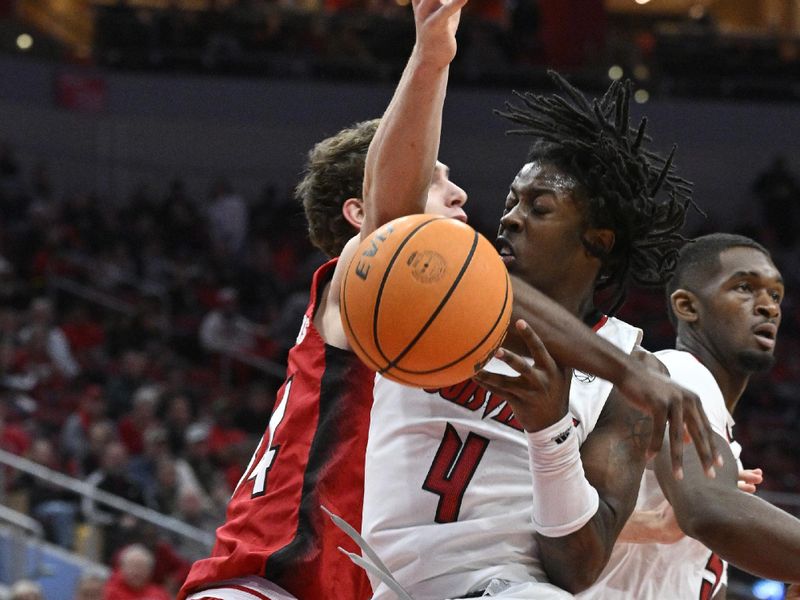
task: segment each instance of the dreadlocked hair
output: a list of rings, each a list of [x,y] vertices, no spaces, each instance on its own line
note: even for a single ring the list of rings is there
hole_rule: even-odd
[[[504,110],[495,110],[496,114],[524,127],[510,130],[507,134],[533,136],[537,139],[531,146],[528,159],[551,163],[576,178],[579,185],[574,196],[586,202],[590,226],[612,229],[616,235],[613,248],[607,252],[584,239],[584,246],[603,263],[594,291],[609,290],[610,314],[614,314],[624,302],[629,282],[650,287],[663,285],[675,267],[679,248],[685,238],[678,233],[684,223],[689,204],[702,213],[692,200],[692,184],[674,173],[673,159],[676,147],[665,157],[645,149],[642,145],[651,138],[645,134],[646,118],[635,129],[630,126],[629,106],[632,83],[615,81],[600,99],[591,100],[557,73],[550,70],[550,76],[561,93],[542,95],[513,92],[523,103],[522,107],[506,102]]]

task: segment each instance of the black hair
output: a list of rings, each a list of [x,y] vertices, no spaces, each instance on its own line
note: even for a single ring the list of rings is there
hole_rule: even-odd
[[[643,148],[643,143],[651,139],[645,133],[646,117],[635,130],[630,126],[629,107],[631,82],[614,81],[600,99],[591,100],[557,73],[550,71],[550,75],[560,92],[544,95],[514,92],[525,104],[518,107],[509,103],[495,113],[525,127],[506,133],[535,136],[528,158],[553,164],[576,178],[581,189],[575,191],[575,197],[583,199],[587,205],[589,226],[612,229],[615,235],[614,247],[607,252],[584,239],[584,244],[591,253],[601,259],[603,264],[594,291],[609,290],[610,314],[614,313],[624,302],[629,281],[645,286],[662,286],[674,267],[679,246],[685,239],[678,232],[684,223],[688,205],[695,206],[691,196],[692,183],[675,175],[673,161],[675,146],[666,158]],[[659,190],[666,196],[658,201]]]
[[[677,321],[671,306],[670,297],[677,289],[685,289],[696,292],[701,285],[715,274],[716,270],[720,267],[720,255],[728,249],[742,247],[751,248],[761,252],[772,261],[772,257],[769,251],[761,244],[748,237],[736,234],[724,233],[713,233],[689,241],[680,249],[673,274],[666,284],[666,294],[669,318],[673,325],[677,325]]]

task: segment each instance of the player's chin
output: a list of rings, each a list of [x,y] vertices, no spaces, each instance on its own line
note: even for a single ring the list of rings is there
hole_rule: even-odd
[[[750,349],[740,351],[737,355],[737,360],[740,366],[747,372],[758,373],[770,370],[774,364],[776,359],[771,349]]]

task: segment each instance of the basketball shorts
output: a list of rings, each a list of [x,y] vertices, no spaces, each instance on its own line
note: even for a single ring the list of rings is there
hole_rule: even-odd
[[[246,577],[217,583],[210,588],[189,595],[185,600],[298,600],[284,589],[260,577]]]

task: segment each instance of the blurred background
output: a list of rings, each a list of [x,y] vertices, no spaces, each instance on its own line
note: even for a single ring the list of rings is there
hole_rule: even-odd
[[[262,433],[306,304],[310,275],[324,258],[307,243],[302,212],[291,196],[312,144],[354,122],[381,116],[414,41],[413,21],[408,0],[0,0],[0,533],[0,598],[97,599],[117,580],[140,577],[173,595],[192,560],[205,556],[231,491]],[[695,183],[695,200],[707,215],[691,213],[684,234],[726,231],[748,234],[771,249],[788,285],[774,371],[753,381],[735,416],[745,465],[766,472],[759,495],[800,515],[800,248],[800,0],[470,0],[463,17],[446,107],[441,157],[470,196],[467,210],[475,227],[492,236],[509,183],[525,159],[527,139],[504,136],[505,124],[491,113],[512,97],[511,90],[549,90],[546,68],[558,69],[583,88],[600,94],[614,78],[634,81],[634,118],[647,114],[654,147],[665,152],[676,142],[678,171]],[[655,350],[670,346],[673,336],[661,290],[633,291],[621,315],[645,328],[645,347]],[[782,587],[733,571],[728,598],[782,598]],[[144,552],[121,552],[134,541]]]

